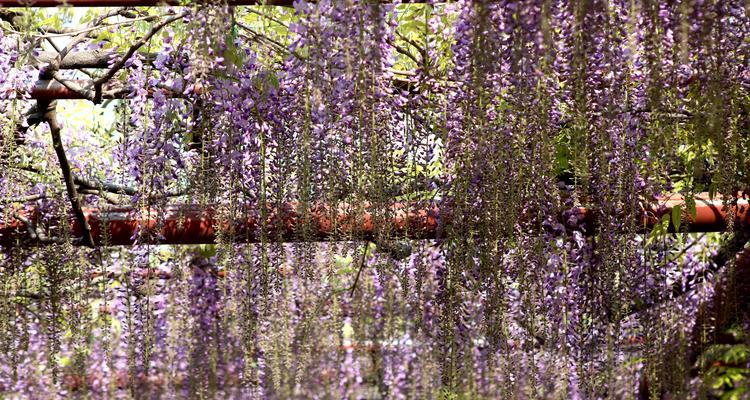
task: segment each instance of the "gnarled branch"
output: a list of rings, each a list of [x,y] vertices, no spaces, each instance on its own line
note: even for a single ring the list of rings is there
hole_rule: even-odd
[[[39,101],[38,106],[39,110],[44,110],[44,120],[49,124],[52,139],[52,143],[59,162],[69,200],[74,214],[82,232],[82,243],[87,246],[94,247],[95,245],[88,222],[82,210],[80,201],[71,168],[64,149],[61,137],[61,128],[57,119],[56,108],[56,102],[49,102]]]

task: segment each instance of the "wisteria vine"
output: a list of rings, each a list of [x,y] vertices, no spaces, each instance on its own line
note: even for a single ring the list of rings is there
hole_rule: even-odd
[[[177,7],[105,9],[78,22],[95,21],[82,30],[39,27],[46,16],[27,9],[0,9],[1,223],[29,233],[27,239],[0,240],[0,397],[17,398],[487,398],[718,398],[730,388],[750,387],[750,356],[712,365],[706,359],[730,327],[750,322],[750,305],[742,283],[750,274],[736,257],[749,239],[742,226],[728,226],[726,235],[686,233],[694,202],[644,229],[651,204],[666,194],[722,193],[725,205],[735,204],[748,187],[750,108],[750,6],[742,1],[508,0],[413,4],[370,1],[297,1],[290,7],[197,4]],[[167,214],[198,209],[214,223],[215,244],[163,246]],[[89,207],[131,215],[141,221],[128,248],[109,246],[105,228],[71,223],[67,215],[84,216]],[[81,98],[77,106],[41,98],[42,86],[55,84]],[[433,223],[436,234],[428,239],[401,218],[412,212]],[[737,368],[729,384],[710,383],[717,367]],[[81,120],[74,107],[98,107],[99,116]],[[62,143],[50,142],[47,127],[62,133]],[[56,110],[62,125],[48,116]]]

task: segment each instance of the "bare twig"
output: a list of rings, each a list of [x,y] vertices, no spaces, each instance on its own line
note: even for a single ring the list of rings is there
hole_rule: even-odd
[[[290,51],[289,47],[266,35],[259,33],[250,27],[239,22],[235,21],[235,24],[252,35],[258,39],[264,40],[275,47],[280,51],[287,54],[295,56],[298,59],[303,60],[306,58],[295,51]],[[251,38],[247,38],[251,40]]]
[[[56,59],[50,63],[50,67],[53,72],[58,70],[60,64],[67,54],[88,37],[89,32],[82,32],[75,36],[59,53]],[[119,15],[127,10],[126,8],[119,8],[105,13],[99,16],[90,23],[88,27],[95,27],[100,25],[106,19],[114,16]]]
[[[47,41],[57,52],[58,54],[61,50],[61,48],[60,48],[56,45],[52,39],[47,39]],[[77,70],[81,72],[90,77],[92,77],[92,74],[84,69],[82,68],[77,68]]]
[[[68,89],[80,95],[84,98],[88,100],[93,101],[95,96],[95,92],[89,88],[85,88],[80,86],[75,82],[71,80],[63,78],[58,72],[52,72],[52,77],[57,81]]]
[[[682,255],[683,255],[691,248],[696,244],[700,242],[707,234],[708,233],[703,233],[702,235],[688,245],[683,248],[679,253],[669,259],[667,262],[677,262]]]
[[[265,14],[258,11],[251,7],[246,8],[246,10],[250,12],[270,20],[278,24],[287,28],[290,26],[272,15]]]
[[[392,47],[399,53],[404,55],[413,61],[417,66],[421,66],[422,64],[419,59],[411,53],[411,52],[395,43],[393,40],[387,39],[387,43]]]
[[[349,289],[351,297],[353,297],[355,291],[362,271],[365,265],[365,260],[371,244],[374,244],[378,250],[388,254],[392,259],[399,261],[411,255],[412,249],[410,245],[400,242],[393,242],[377,241],[378,243],[371,241],[365,241],[363,252],[360,262],[354,281]]]
[[[98,181],[92,181],[77,175],[74,175],[74,180],[76,184],[89,189],[100,189],[110,193],[128,195],[134,195],[138,192],[133,188],[116,184]]]
[[[72,82],[66,79],[61,77],[58,73],[61,64],[67,55],[80,43],[87,39],[89,31],[85,31],[79,33],[67,43],[65,47],[59,50],[55,58],[51,60],[47,66],[40,70],[40,79],[53,78],[59,82],[68,89],[79,94],[85,98],[90,100],[94,97],[91,93],[90,89],[83,88]],[[89,27],[98,27],[105,19],[117,15],[121,15],[123,12],[127,12],[125,8],[120,8],[115,10],[102,14],[89,24]]]
[[[428,56],[428,53],[426,49],[418,43],[397,31],[396,30],[396,35],[400,38],[405,41],[412,46],[415,47],[420,54],[422,58],[422,63],[418,63],[418,65],[420,65],[424,64]]]
[[[411,77],[416,77],[417,75],[416,73],[411,71],[407,71],[389,68],[388,71],[394,74],[395,75],[399,75]]]
[[[364,245],[363,253],[361,259],[357,272],[355,279],[350,289],[350,297],[353,297],[362,271],[364,267],[365,263],[366,256],[368,252],[371,241],[366,241]]]
[[[105,28],[125,25],[129,25],[135,22],[140,21],[152,21],[158,19],[157,16],[152,15],[148,16],[130,19],[130,20],[104,24],[99,24],[95,26],[91,26],[80,30],[71,31],[67,30],[60,32],[56,33],[44,34],[35,36],[36,38],[47,39],[56,38],[86,34],[93,31],[99,30]]]
[[[90,78],[94,77],[92,73],[83,69],[86,67],[91,67],[93,66],[84,64],[87,62],[91,64],[93,60],[91,56],[93,55],[94,60],[103,59],[105,62],[104,64],[106,69],[106,62],[109,59],[109,53],[101,51],[83,51],[74,53],[65,58],[58,66],[59,69],[75,69],[85,74]],[[43,52],[36,57],[37,62],[49,62],[55,59],[62,49],[56,45],[54,40],[48,38],[47,41],[57,53]],[[69,65],[77,65],[72,68]],[[75,58],[75,60],[71,60],[71,58]]]
[[[83,50],[74,52],[68,54],[64,60],[58,66],[60,70],[67,69],[78,69],[85,68],[104,69],[109,68],[112,57],[116,55],[115,52],[103,50]],[[53,62],[57,56],[58,52],[46,51],[42,51],[34,58],[37,64]],[[156,53],[146,53],[145,56],[146,61],[151,62],[156,59]],[[123,55],[117,55],[118,58]],[[56,50],[61,51],[57,47]]]
[[[98,29],[102,21],[110,16],[126,14],[126,9],[120,9],[105,14],[96,19],[88,28],[80,31],[53,59],[49,60],[49,65],[40,71],[40,79],[46,79],[53,78],[66,88],[82,97],[95,103],[100,103],[103,96],[101,87],[112,78],[121,70],[138,49],[148,42],[163,27],[188,15],[189,11],[170,17],[155,25],[141,38],[137,41],[100,77],[87,82],[86,87],[82,87],[77,83],[62,77],[58,72],[70,51],[87,38],[91,29]],[[94,66],[101,66],[101,53],[88,60],[73,60],[78,62],[84,61],[94,63]],[[152,20],[156,17],[150,16],[149,17],[135,18],[127,23],[139,20]],[[103,59],[107,64],[109,60]],[[71,65],[76,65],[75,61]]]
[[[169,24],[185,17],[189,15],[189,11],[184,11],[184,12],[164,20],[158,24],[154,25],[144,36],[134,43],[122,57],[102,76],[94,81],[94,85],[99,99],[101,96],[101,86],[112,78],[122,68],[138,49],[144,45],[157,33],[164,27]],[[98,99],[93,100],[97,102]]]

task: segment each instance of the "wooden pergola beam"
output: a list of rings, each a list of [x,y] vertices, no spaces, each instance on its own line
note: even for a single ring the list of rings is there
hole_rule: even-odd
[[[166,244],[202,244],[215,243],[219,230],[236,242],[285,241],[365,240],[373,239],[381,230],[387,230],[388,237],[418,240],[445,238],[453,218],[447,205],[416,203],[396,203],[388,207],[368,204],[341,204],[334,208],[323,205],[311,205],[307,209],[296,203],[288,203],[280,208],[267,208],[265,223],[261,223],[258,210],[231,219],[218,217],[213,209],[193,205],[171,206],[164,210],[139,210],[126,207],[102,209],[86,208],[84,212],[97,245],[132,245],[139,232],[148,232],[141,237],[141,243]],[[747,199],[741,198],[726,208],[720,196],[712,199],[705,193],[695,197],[695,218],[688,212],[684,198],[678,194],[660,199],[644,211],[640,232],[647,232],[666,215],[671,215],[673,207],[680,207],[682,216],[681,232],[723,231],[727,228],[730,214],[735,229],[747,229],[750,225],[749,205]],[[33,224],[41,217],[32,209],[19,218],[12,217],[0,224],[0,245],[8,247],[33,245],[35,241],[27,222]],[[582,208],[567,211],[577,215],[577,220],[586,223],[588,233],[595,232],[595,213]],[[72,218],[69,222],[74,236],[82,230]],[[46,237],[54,237],[56,229],[43,230]],[[564,225],[570,224],[569,218],[560,218]],[[674,231],[674,226],[670,225],[669,230]]]

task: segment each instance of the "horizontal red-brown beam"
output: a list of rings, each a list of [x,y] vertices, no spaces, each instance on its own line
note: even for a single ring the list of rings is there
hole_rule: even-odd
[[[643,226],[650,228],[665,215],[669,215],[674,207],[680,207],[682,211],[682,225],[681,229],[690,232],[718,232],[726,230],[730,222],[738,229],[750,229],[750,198],[740,193],[739,198],[730,203],[728,209],[724,205],[724,201],[719,194],[711,198],[708,193],[695,194],[695,218],[688,211],[683,196],[675,194],[661,198],[647,210]],[[731,221],[729,215],[733,215]],[[670,232],[674,228],[670,226]]]
[[[77,99],[84,99],[85,97],[75,91],[68,88],[56,81],[46,80],[40,80],[35,83],[29,94],[31,99],[50,101],[54,100]],[[84,81],[74,81],[73,82],[81,88]]]
[[[28,98],[36,100],[43,100],[48,101],[59,100],[82,99],[87,99],[84,95],[67,87],[55,80],[38,80],[28,93]],[[102,99],[113,99],[126,98],[132,91],[128,89],[116,90],[112,91],[105,87],[102,94]],[[90,82],[83,80],[72,80],[71,83],[84,90],[93,90],[90,85]],[[181,96],[168,91],[163,92],[169,97]]]
[[[358,210],[353,206],[341,205],[335,210],[321,206],[314,206],[307,210],[298,209],[297,205],[291,203],[277,209],[269,209],[265,216],[265,225],[257,214],[234,218],[230,221],[218,218],[213,210],[191,205],[173,206],[161,211],[140,211],[125,207],[105,209],[85,208],[84,212],[96,243],[100,245],[131,245],[140,231],[142,242],[166,244],[195,244],[214,243],[219,231],[236,242],[285,241],[306,241],[360,239],[372,239],[377,230],[376,225],[387,226],[392,235],[417,239],[427,239],[439,237],[439,225],[440,212],[438,206],[413,207],[403,204],[396,204],[388,209],[387,223],[381,225],[377,223],[378,217],[373,214],[387,211]],[[22,219],[12,218],[0,227],[0,246],[14,246],[35,242],[26,224]],[[81,233],[80,226],[71,218],[70,222],[74,236]],[[22,218],[31,222],[40,218],[31,211]],[[54,232],[44,231],[45,236],[54,236]]]
[[[56,100],[87,99],[84,95],[68,88],[57,81],[49,80],[38,80],[28,93],[28,98],[36,100],[40,100],[51,101]],[[106,87],[102,94],[102,99],[126,99],[133,90],[126,88],[121,88],[118,90],[110,90]],[[403,90],[408,90],[413,87],[409,80],[393,79],[393,85]],[[75,80],[70,82],[83,89],[91,89],[90,82],[83,80]],[[163,89],[156,90],[162,90],[166,97],[176,98],[177,97],[183,97],[185,94]],[[154,89],[150,89],[148,96],[152,95]],[[22,98],[21,93],[15,98]]]
[[[307,210],[300,210],[296,204],[288,204],[278,209],[269,209],[265,224],[261,224],[257,211],[248,216],[226,221],[217,217],[212,210],[191,205],[173,206],[161,211],[152,210],[150,215],[145,211],[138,212],[130,208],[100,209],[90,208],[84,210],[96,242],[101,245],[131,245],[139,229],[147,233],[142,240],[151,243],[174,244],[193,244],[214,243],[219,230],[236,242],[341,240],[354,239],[370,239],[381,229],[388,228],[388,236],[410,239],[441,239],[446,237],[447,227],[451,224],[452,214],[436,205],[398,203],[387,209],[373,210],[367,205],[360,206],[340,205],[335,211],[323,206],[314,206]],[[696,214],[694,219],[686,210],[684,199],[677,195],[659,200],[645,212],[642,222],[643,231],[648,230],[665,215],[670,215],[673,207],[682,207],[682,218],[681,231],[693,232],[721,231],[727,228],[727,211],[720,198],[710,199],[706,194],[696,196]],[[12,218],[0,226],[0,245],[11,247],[33,243],[33,239],[23,220]],[[736,229],[747,229],[750,225],[747,199],[740,199],[730,206]],[[582,208],[571,210],[587,223],[591,232],[593,214]],[[80,233],[80,228],[71,217],[72,232],[75,236]],[[39,217],[32,212],[26,212],[27,220],[35,221]],[[157,226],[157,213],[161,213],[161,225]],[[570,219],[565,216],[563,223],[568,224]],[[44,232],[53,237],[54,232]]]
[[[38,80],[28,94],[29,99],[50,101],[57,100],[82,99],[86,99],[86,97],[77,91],[73,90],[54,80]],[[120,90],[110,90],[106,87],[102,94],[102,99],[117,99],[126,98],[130,95],[131,90],[124,88]],[[82,89],[92,90],[87,81],[81,80],[75,80],[70,82]],[[183,95],[165,89],[163,92],[167,97],[178,97]],[[149,96],[152,94],[150,90]]]

